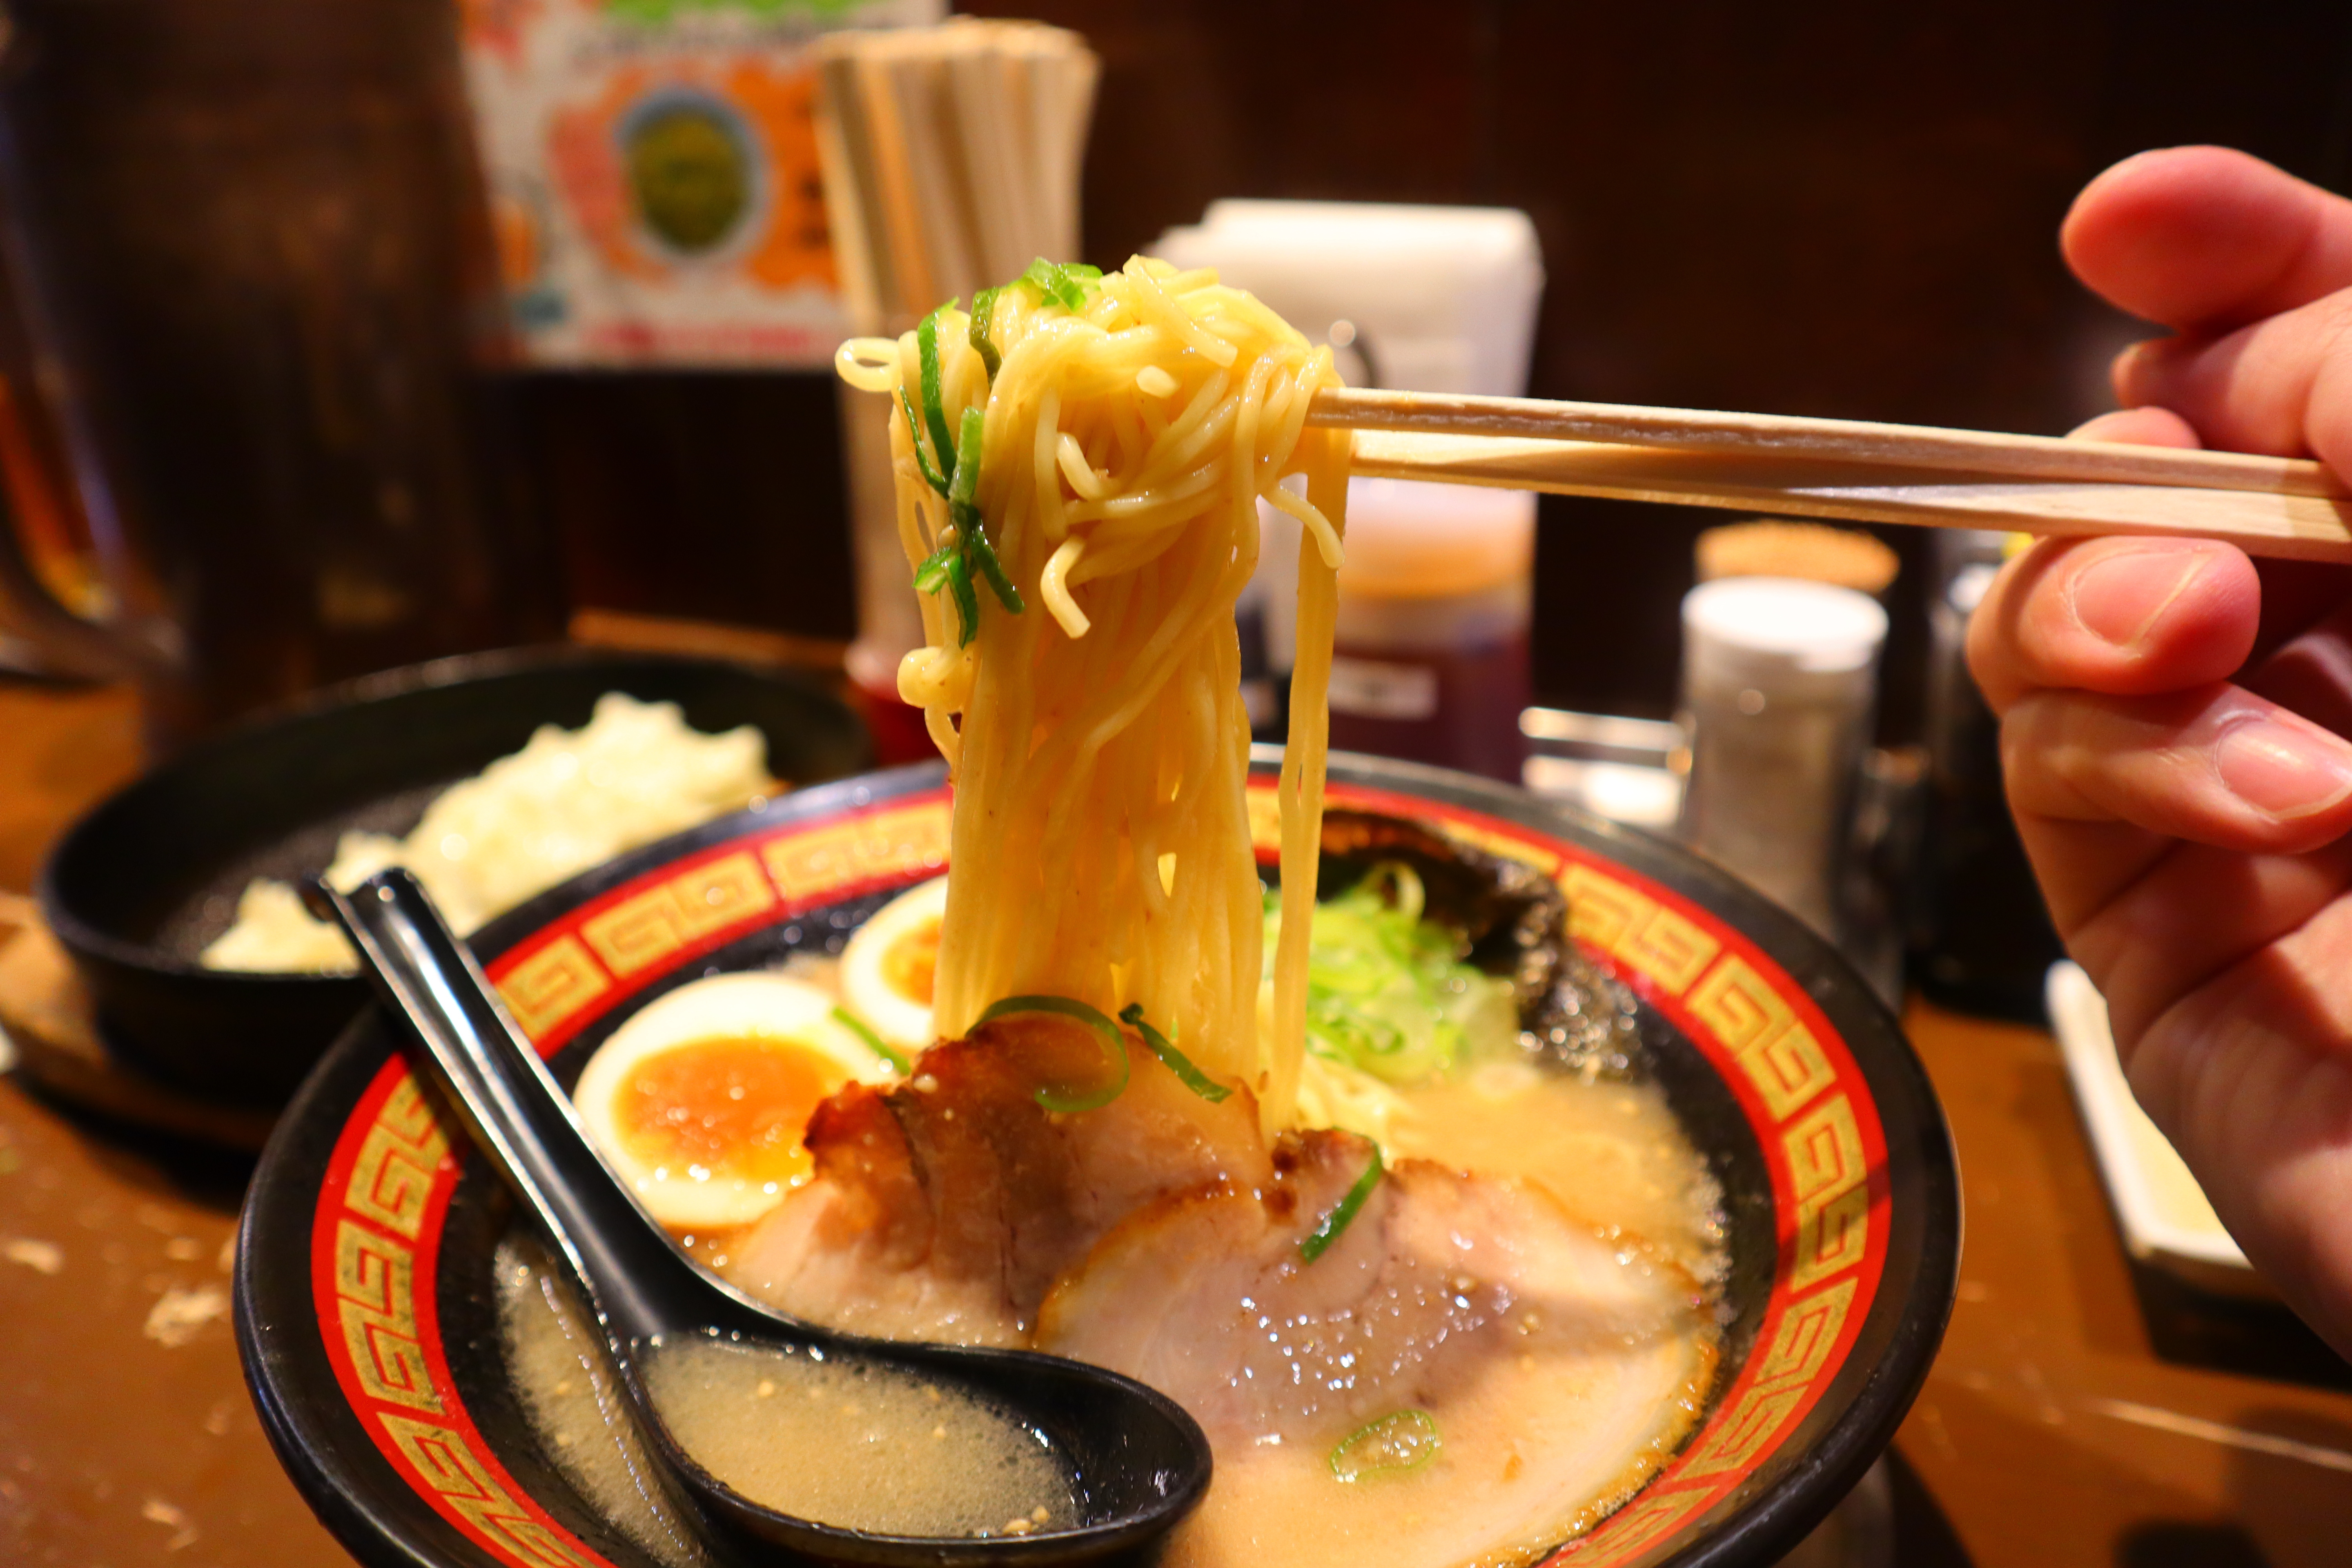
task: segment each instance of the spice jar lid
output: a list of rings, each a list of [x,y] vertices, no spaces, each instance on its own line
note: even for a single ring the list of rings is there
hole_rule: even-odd
[[[1806,580],[1772,577],[1737,577],[1715,580],[1693,589],[1683,600],[1686,677],[1690,681],[1735,680],[1748,686],[1826,677],[1852,677],[1872,669],[1888,630],[1888,617],[1879,603],[1858,591]]]
[[[1526,579],[1532,571],[1537,500],[1531,492],[1360,477],[1350,481],[1344,562],[1339,576],[1343,596],[1424,599],[1476,594]]]

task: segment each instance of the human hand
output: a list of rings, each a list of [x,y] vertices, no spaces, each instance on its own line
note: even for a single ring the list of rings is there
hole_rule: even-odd
[[[2188,539],[2045,540],[2005,568],[1970,625],[1969,662],[2001,724],[2011,806],[2060,932],[2108,1000],[2116,1037],[2134,1092],[2182,1154],[2250,1258],[2339,1350],[2352,1355],[2352,569],[2250,561],[2231,546]],[[2085,283],[2122,308],[2176,331],[2118,357],[2114,382],[2126,411],[2093,421],[2080,436],[2318,458],[2352,478],[2352,206],[2243,153],[2183,148],[2135,157],[2100,175],[2078,198],[2061,235],[2067,259]]]

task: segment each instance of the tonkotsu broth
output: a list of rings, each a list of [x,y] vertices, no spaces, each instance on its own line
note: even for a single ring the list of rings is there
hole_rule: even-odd
[[[1725,1240],[1719,1184],[1685,1133],[1663,1091],[1655,1084],[1606,1079],[1592,1081],[1525,1063],[1499,1062],[1475,1068],[1457,1079],[1398,1091],[1407,1110],[1391,1129],[1394,1153],[1421,1156],[1486,1174],[1518,1177],[1548,1191],[1576,1220],[1642,1244],[1712,1289],[1723,1278]]]
[[[500,1242],[494,1263],[501,1330],[514,1389],[537,1436],[565,1479],[627,1539],[668,1568],[709,1568],[710,1561],[666,1495],[632,1424],[600,1335],[533,1240],[511,1234]]]
[[[650,1357],[646,1374],[655,1401],[682,1447],[710,1472],[746,1498],[796,1517],[877,1534],[944,1538],[1021,1535],[1072,1527],[1076,1521],[1072,1478],[1056,1455],[1012,1415],[962,1390],[896,1371],[692,1338],[665,1345]]]
[[[691,1338],[656,1351],[645,1368],[651,1393],[677,1438],[708,1470],[748,1498],[794,1516],[874,1533],[950,1538],[1043,1532],[1077,1523],[1072,1476],[1061,1459],[1012,1415],[967,1393],[912,1377]],[[514,1235],[501,1242],[495,1265],[501,1325],[515,1387],[534,1430],[567,1479],[634,1542],[670,1568],[707,1568],[710,1561],[665,1494],[627,1414],[601,1339],[536,1244]]]

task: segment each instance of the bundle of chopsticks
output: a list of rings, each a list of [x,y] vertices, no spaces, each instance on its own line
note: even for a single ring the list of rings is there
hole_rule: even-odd
[[[899,331],[943,301],[1013,279],[1034,258],[1076,259],[1079,237],[1078,187],[1099,68],[1097,58],[1076,33],[1037,23],[956,18],[935,27],[827,33],[816,46],[819,84],[816,129],[836,261],[847,306],[858,331]]]

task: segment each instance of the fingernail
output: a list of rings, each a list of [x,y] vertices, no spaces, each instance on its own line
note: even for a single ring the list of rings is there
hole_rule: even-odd
[[[2330,807],[2352,792],[2352,761],[2343,742],[2284,723],[2263,721],[2231,730],[2218,744],[2215,762],[2224,784],[2240,798],[2274,818],[2296,818]]]
[[[2071,601],[2078,623],[2096,637],[2120,648],[2138,646],[2164,613],[2205,568],[2211,556],[2210,552],[2196,552],[2184,556],[2176,551],[2139,550],[2103,557],[2085,567],[2073,577]]]

